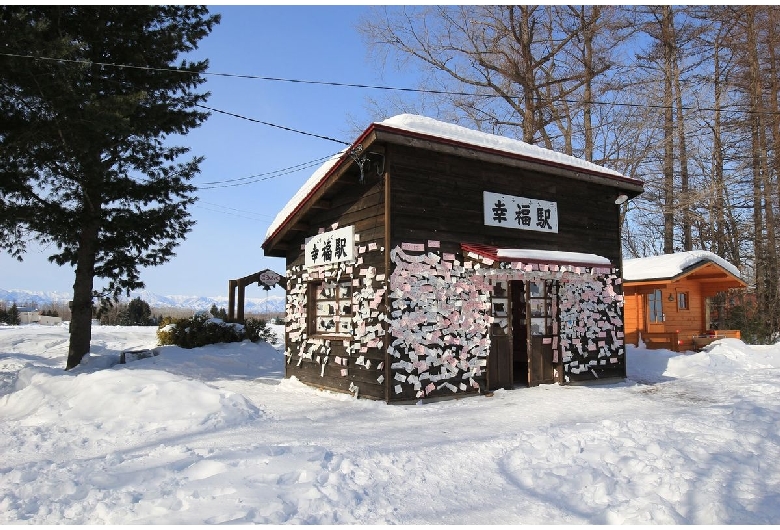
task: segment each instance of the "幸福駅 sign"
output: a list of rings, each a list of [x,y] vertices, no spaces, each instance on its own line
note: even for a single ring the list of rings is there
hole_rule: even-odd
[[[305,265],[307,268],[336,263],[353,261],[355,252],[354,237],[354,225],[345,227],[315,235],[308,239],[305,244]]]
[[[558,222],[557,203],[553,202],[490,192],[483,192],[484,224],[490,226],[495,226],[552,233],[558,233]]]

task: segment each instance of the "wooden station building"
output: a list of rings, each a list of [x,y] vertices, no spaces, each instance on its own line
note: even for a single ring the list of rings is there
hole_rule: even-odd
[[[500,388],[625,377],[625,364],[619,203],[643,192],[642,182],[589,162],[516,141],[419,116],[402,115],[369,125],[352,146],[322,165],[281,211],[268,230],[263,246],[266,255],[286,258],[286,374],[311,385],[392,402],[476,394]]]
[[[719,330],[713,325],[708,300],[717,294],[732,289],[744,289],[747,285],[741,278],[737,267],[713,253],[705,251],[690,251],[624,261],[625,330],[627,342],[636,345],[643,343],[649,350],[662,348],[677,351],[687,351],[696,350],[720,338],[741,338],[740,330]]]

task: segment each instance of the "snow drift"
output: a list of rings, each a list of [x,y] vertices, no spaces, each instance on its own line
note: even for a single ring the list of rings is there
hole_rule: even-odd
[[[214,524],[218,523],[405,524],[773,524],[780,522],[780,346],[748,346],[734,339],[719,340],[703,352],[683,354],[628,348],[629,380],[593,386],[544,386],[421,405],[392,406],[317,390],[283,378],[283,354],[266,344],[238,343],[187,350],[157,346],[160,355],[122,365],[116,364],[123,349],[156,348],[154,328],[95,327],[89,361],[71,372],[62,371],[67,351],[67,329],[30,326],[0,328],[0,524]]]

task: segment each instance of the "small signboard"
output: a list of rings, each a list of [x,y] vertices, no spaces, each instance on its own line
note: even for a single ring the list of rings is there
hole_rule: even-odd
[[[267,269],[258,273],[258,285],[265,288],[267,290],[281,283],[283,277],[277,273],[269,269]]]
[[[306,242],[305,247],[305,264],[306,268],[343,262],[353,261],[355,253],[354,234],[354,226],[353,225],[322,233],[309,238]]]
[[[484,225],[553,233],[558,233],[558,224],[557,203],[529,198],[495,193],[483,191]]]

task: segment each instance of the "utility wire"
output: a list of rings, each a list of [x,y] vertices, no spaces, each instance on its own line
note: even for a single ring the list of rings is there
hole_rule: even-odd
[[[224,187],[223,185],[235,185],[250,184],[256,182],[273,178],[291,173],[300,170],[309,168],[322,163],[336,155],[335,154],[324,157],[281,169],[238,178],[221,180],[206,182],[199,186],[198,189],[210,189],[205,186]]]
[[[196,205],[208,205],[214,207],[219,208],[233,212],[237,212],[239,214],[247,214],[255,217],[262,217],[267,218],[273,220],[275,216],[253,211],[244,210],[209,202],[199,199]],[[230,212],[219,212],[222,213],[230,214]],[[216,210],[209,210],[212,211],[218,211]],[[260,220],[259,218],[254,220]]]
[[[481,94],[473,92],[469,92],[374,85],[328,81],[309,80],[273,77],[244,74],[236,74],[205,71],[201,72],[183,69],[140,66],[72,59],[66,59],[20,54],[0,53],[0,56],[82,64],[87,65],[95,65],[103,67],[128,68],[152,71],[172,72],[184,74],[235,78],[268,81],[365,89],[458,96],[490,98],[498,98],[503,97],[496,94]],[[612,102],[592,100],[586,102],[572,99],[565,99],[547,100],[537,96],[533,98],[537,101],[550,103],[561,102],[581,104],[659,109],[668,109],[670,106],[642,103]],[[690,106],[681,107],[682,110],[704,112],[726,111],[732,108],[746,107],[749,105],[736,103],[724,106],[718,109],[712,107]],[[746,109],[741,112],[752,114],[780,114],[774,111],[755,111]],[[509,97],[520,97],[514,94]]]
[[[215,181],[204,183],[205,185],[195,186],[199,190],[204,190],[239,186],[251,184],[263,181],[294,173],[301,170],[320,165],[325,161],[330,159],[336,154],[286,168],[264,173],[233,179],[229,179],[221,181]]]
[[[250,216],[232,212],[210,208],[196,202],[193,206],[197,208],[215,213],[218,213],[231,216],[263,223],[269,223],[268,219],[262,219],[254,216]],[[219,208],[224,208],[223,206]]]
[[[450,95],[496,97],[492,95],[429,89],[417,89],[406,87],[398,87],[337,82],[283,78],[245,74],[236,74],[205,71],[205,72],[174,68],[165,68],[141,66],[73,59],[65,59],[41,56],[5,53],[0,53],[1,56],[60,62],[66,62],[105,67],[128,68],[152,71],[172,72],[196,75],[206,75],[218,77],[240,78],[244,79],[320,85],[355,88],[395,91],[417,92]]]
[[[278,128],[284,130],[314,137],[346,145],[351,145],[350,143],[337,139],[326,136],[311,133],[275,124],[233,113],[198,104],[194,105],[194,106],[214,112],[261,124],[272,127]]]

